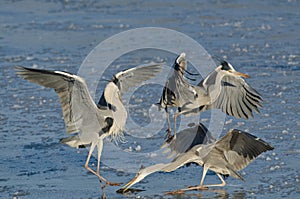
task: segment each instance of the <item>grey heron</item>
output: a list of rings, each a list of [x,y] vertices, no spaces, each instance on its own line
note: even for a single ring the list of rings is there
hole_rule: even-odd
[[[187,80],[182,77],[184,73],[180,73],[176,70],[174,70],[173,75],[168,79],[162,94],[160,101],[162,107],[178,107],[178,112],[174,114],[174,137],[176,137],[176,118],[182,114],[187,116],[197,114],[209,109],[219,109],[228,115],[238,118],[248,119],[249,117],[253,117],[253,110],[259,113],[259,108],[263,106],[261,104],[262,100],[261,95],[245,81],[242,77],[249,78],[249,75],[243,73],[237,72],[231,64],[224,60],[223,59],[218,67],[205,77],[199,84],[195,85],[190,84]],[[178,64],[177,66],[182,68],[182,70],[186,70],[186,60],[185,53],[181,53],[179,57],[175,60]],[[170,131],[172,130],[169,129],[167,134],[170,140]],[[168,119],[168,128],[170,128],[170,123],[169,118]]]
[[[62,71],[56,71],[37,69],[22,67],[16,67],[16,73],[24,79],[48,88],[53,88],[58,95],[62,109],[62,112],[66,128],[68,134],[78,133],[76,135],[62,139],[61,142],[73,147],[77,147],[83,145],[90,146],[89,152],[84,167],[90,172],[94,174],[99,178],[100,182],[104,181],[108,185],[117,186],[119,183],[110,182],[100,175],[100,161],[103,145],[104,138],[109,136],[116,141],[122,137],[127,116],[127,112],[122,102],[121,97],[122,93],[126,92],[129,88],[135,86],[140,83],[153,77],[161,70],[161,65],[155,64],[145,66],[132,68],[116,73],[106,86],[97,105],[91,97],[84,79],[74,74]],[[89,161],[96,146],[97,148],[97,169],[96,171],[89,167]]]
[[[175,61],[172,67],[172,72],[170,76],[168,78],[165,84],[162,95],[158,104],[159,106],[160,107],[165,109],[167,121],[168,123],[167,136],[165,137],[170,138],[171,130],[170,120],[168,112],[168,108],[171,107],[177,107],[179,112],[181,111],[181,107],[189,100],[193,98],[195,94],[194,90],[190,84],[185,80],[185,78],[184,74],[187,73],[191,75],[197,75],[187,71],[187,66],[186,55],[185,53],[181,53],[175,60]],[[187,78],[191,80],[195,80],[196,79],[191,79],[187,77]]]
[[[141,168],[133,179],[132,179],[120,190],[125,193],[130,187],[144,179],[147,176],[155,172],[172,172],[188,163],[195,163],[203,167],[203,171],[201,180],[199,186],[194,186],[168,193],[180,193],[185,191],[207,189],[207,187],[223,186],[227,185],[222,176],[232,176],[239,179],[244,180],[242,176],[237,172],[243,169],[259,155],[264,152],[275,149],[271,145],[259,138],[249,133],[234,129],[230,129],[227,134],[217,141],[205,144],[198,144],[194,146],[189,150],[183,153],[181,153],[171,162],[166,164],[162,163],[156,164],[145,168]],[[219,184],[214,184],[204,185],[204,180],[208,170],[215,172],[222,182]],[[178,139],[174,140],[180,145],[180,140]],[[206,130],[201,128],[198,130]]]

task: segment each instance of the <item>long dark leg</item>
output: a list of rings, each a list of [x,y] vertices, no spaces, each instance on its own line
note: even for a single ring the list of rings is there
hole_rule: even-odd
[[[176,129],[177,117],[182,114],[180,113],[182,112],[178,112],[174,114],[174,138],[172,139],[176,139]]]
[[[166,114],[168,125],[168,127],[166,137],[167,140],[170,139],[172,130],[171,127],[170,120],[167,107],[165,108]]]

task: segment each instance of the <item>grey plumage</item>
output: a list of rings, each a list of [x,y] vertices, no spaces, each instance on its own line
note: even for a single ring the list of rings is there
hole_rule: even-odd
[[[21,77],[29,81],[46,87],[53,88],[58,95],[61,104],[63,116],[66,127],[66,133],[71,134],[78,132],[78,134],[61,140],[61,142],[73,147],[78,147],[82,145],[90,145],[90,150],[85,165],[86,169],[99,177],[99,179],[110,185],[118,185],[108,181],[99,174],[100,166],[100,160],[103,144],[103,139],[108,136],[110,136],[117,141],[122,136],[127,116],[127,112],[121,100],[121,94],[131,87],[135,86],[140,83],[153,77],[161,70],[161,65],[155,64],[145,66],[137,67],[122,71],[116,74],[106,86],[98,104],[96,105],[89,92],[84,79],[76,75],[62,71],[54,71],[21,67],[16,67],[16,73]],[[97,171],[92,170],[88,165],[91,155],[97,145],[98,151],[98,158]]]
[[[163,108],[167,109],[169,107],[175,107],[179,108],[183,106],[183,104],[185,104],[187,100],[194,97],[195,94],[193,89],[185,78],[184,74],[187,70],[187,64],[186,57],[185,53],[181,53],[175,60],[175,61],[171,70],[171,74],[168,78],[164,87],[162,95],[158,104]]]
[[[208,75],[197,85],[192,85],[185,79],[181,70],[186,70],[186,60],[184,52],[176,59],[175,64],[180,57],[180,63],[185,63],[185,64],[177,64],[178,67],[183,69],[175,70],[167,81],[161,97],[160,103],[162,107],[177,107],[178,111],[174,116],[174,134],[176,134],[176,118],[181,114],[189,116],[190,115],[195,115],[210,109],[219,109],[228,115],[238,118],[248,119],[248,118],[253,117],[253,111],[259,112],[259,108],[263,106],[261,104],[262,100],[261,95],[246,82],[242,77],[248,78],[249,76],[245,74],[237,72],[229,62],[222,61],[219,66]],[[168,131],[170,132],[170,125],[168,125]],[[168,117],[168,124],[170,123]]]
[[[166,141],[162,146],[162,148],[167,148],[166,152],[171,152],[171,153],[170,157],[174,155],[178,156],[179,155],[188,151],[195,146],[199,144],[208,144],[212,143],[216,141],[215,139],[209,130],[201,123],[197,124],[199,125],[194,125],[189,127],[189,128],[181,130],[177,135],[176,139],[171,141],[171,142]]]
[[[196,75],[188,72],[187,71],[187,64],[186,57],[185,53],[182,53],[176,58],[170,73],[171,73],[166,82],[163,90],[162,95],[158,104],[160,107],[165,109],[167,119],[168,123],[168,132],[167,137],[170,137],[171,130],[169,117],[168,112],[168,108],[175,107],[177,107],[179,112],[181,112],[181,107],[182,107],[188,102],[195,99],[196,95],[195,89],[189,83],[186,79],[184,75],[186,72],[189,74],[194,75]]]
[[[204,187],[215,186],[225,186],[226,182],[223,180],[222,175],[228,175],[243,180],[242,176],[237,172],[244,168],[259,155],[264,152],[275,149],[271,145],[249,133],[234,129],[227,132],[227,134],[217,141],[206,144],[198,144],[194,146],[189,150],[183,153],[180,153],[171,163],[154,165],[141,169],[133,179],[123,187],[123,191],[125,191],[130,187],[152,173],[160,171],[165,172],[171,172],[179,168],[188,163],[195,163],[203,167],[203,172],[200,184],[199,186],[182,189],[179,191],[185,191],[199,189],[203,189]],[[206,174],[208,170],[214,171],[218,176],[222,182],[221,184],[203,185]],[[177,144],[181,145],[179,140]]]

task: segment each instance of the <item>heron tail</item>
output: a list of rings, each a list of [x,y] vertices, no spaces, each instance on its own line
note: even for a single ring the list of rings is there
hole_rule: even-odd
[[[81,148],[85,147],[86,143],[85,145],[80,139],[78,135],[74,135],[76,136],[72,136],[60,139],[60,143],[62,143],[74,148]]]
[[[228,165],[226,166],[229,171],[230,171],[230,175],[238,179],[245,181],[245,179],[236,171]]]

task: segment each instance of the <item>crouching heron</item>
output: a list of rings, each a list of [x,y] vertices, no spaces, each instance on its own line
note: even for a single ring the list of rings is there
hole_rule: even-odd
[[[174,134],[176,137],[176,118],[182,114],[187,116],[194,115],[209,109],[219,109],[228,115],[238,118],[248,119],[248,118],[253,117],[253,111],[259,112],[259,108],[261,105],[262,100],[261,95],[246,82],[242,77],[249,78],[250,76],[243,73],[237,72],[231,64],[223,60],[218,67],[205,77],[199,84],[195,85],[190,84],[184,77],[184,73],[181,71],[186,71],[186,53],[182,53],[176,58],[173,73],[168,79],[163,90],[161,98],[159,103],[161,107],[165,108],[166,112],[168,107],[178,107],[178,112],[174,114]],[[168,125],[168,129],[167,138],[171,138],[170,133],[171,131],[169,118],[167,113]]]
[[[154,64],[146,66],[132,68],[116,73],[106,86],[100,99],[96,105],[89,92],[84,79],[74,74],[62,71],[54,71],[21,67],[16,67],[16,73],[26,80],[46,87],[53,88],[59,97],[67,133],[72,134],[77,132],[78,134],[61,140],[61,142],[73,147],[78,147],[82,145],[90,146],[89,152],[85,164],[85,168],[90,172],[94,174],[99,178],[100,182],[104,181],[108,185],[116,186],[121,183],[112,183],[100,175],[100,159],[102,151],[104,138],[110,136],[117,141],[123,136],[123,132],[127,116],[127,112],[121,100],[121,94],[127,91],[127,89],[155,76],[161,69],[161,65]],[[95,171],[89,167],[89,163],[92,153],[97,145],[97,170]]]
[[[237,172],[244,168],[257,157],[257,156],[266,151],[275,149],[271,145],[249,133],[234,129],[228,131],[226,135],[217,141],[205,144],[197,144],[187,151],[178,155],[172,162],[165,164],[162,163],[153,165],[145,168],[141,168],[133,179],[128,182],[120,191],[125,192],[132,186],[142,180],[147,176],[155,172],[172,172],[186,164],[191,163],[195,163],[203,167],[203,171],[201,180],[199,186],[194,186],[168,193],[178,193],[191,190],[198,190],[205,189],[208,187],[223,186],[227,185],[222,176],[232,176],[238,179],[244,180],[242,176]],[[219,184],[212,184],[204,185],[204,180],[208,170],[215,172],[222,182]],[[175,142],[171,142],[171,144],[177,143],[180,147],[181,144],[179,139],[176,139]],[[203,128],[198,128],[199,131],[208,130]]]

